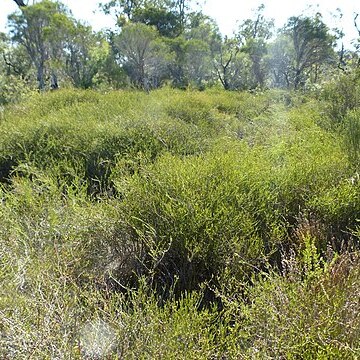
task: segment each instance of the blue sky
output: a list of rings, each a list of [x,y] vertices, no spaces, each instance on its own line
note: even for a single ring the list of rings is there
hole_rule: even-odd
[[[346,42],[350,43],[351,39],[355,38],[357,35],[353,22],[353,12],[360,13],[360,1],[358,0],[322,0],[313,1],[303,0],[291,1],[287,0],[257,0],[253,1],[231,0],[201,0],[203,11],[208,15],[216,19],[223,34],[230,35],[236,27],[237,22],[245,19],[251,17],[252,11],[257,8],[260,4],[264,3],[266,16],[275,19],[276,26],[281,27],[291,15],[300,15],[304,10],[312,12],[320,11],[324,15],[324,20],[330,27],[337,26],[341,27],[347,35]],[[98,8],[99,0],[62,0],[72,11],[75,17],[86,21],[92,25],[95,30],[111,26],[114,22],[112,18],[104,15],[98,11],[94,13]],[[16,10],[16,3],[12,0],[0,0],[0,32],[5,30],[6,19],[7,15]],[[334,18],[331,14],[335,14],[337,7],[341,9],[344,16],[340,19],[338,15]],[[28,1],[32,4],[32,0]]]

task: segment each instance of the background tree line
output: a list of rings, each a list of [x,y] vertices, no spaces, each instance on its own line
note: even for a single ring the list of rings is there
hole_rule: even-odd
[[[69,9],[62,2],[43,0],[29,6],[21,0],[14,0],[20,9],[8,17],[9,32],[0,36],[1,61],[0,66],[0,102],[5,103],[14,100],[30,89],[38,88],[39,90],[56,89],[60,86],[73,86],[79,88],[112,88],[133,87],[148,90],[167,84],[180,88],[191,87],[201,89],[218,84],[227,90],[248,90],[273,87],[293,89],[302,89],[335,76],[340,72],[351,71],[359,67],[359,39],[351,49],[343,47],[339,51],[336,46],[344,35],[340,30],[331,30],[324,22],[320,13],[290,17],[282,29],[275,29],[273,20],[264,17],[264,6],[260,6],[249,19],[242,22],[232,37],[222,36],[215,21],[198,10],[194,11],[190,0],[113,0],[98,5],[105,13],[116,15],[116,30],[96,32],[73,17]],[[354,16],[354,24],[357,28],[357,16]]]

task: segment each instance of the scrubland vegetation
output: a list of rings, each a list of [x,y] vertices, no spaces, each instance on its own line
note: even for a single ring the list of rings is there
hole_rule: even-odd
[[[261,92],[227,92],[223,90],[183,91],[166,88],[147,93],[127,90],[102,93],[89,90],[63,90],[30,96],[27,100],[5,107],[0,120],[0,163],[1,175],[0,218],[1,325],[0,352],[3,359],[156,359],[347,359],[360,357],[360,278],[359,237],[360,192],[359,161],[360,139],[359,82],[355,75],[345,77],[324,87],[323,91],[306,94],[276,90]]]
[[[30,2],[15,0],[20,9],[8,17],[9,34],[0,33],[0,359],[355,359],[360,358],[360,38],[341,46],[344,34],[341,28],[329,29],[319,12],[290,17],[281,29],[275,29],[273,20],[264,17],[264,5],[256,9],[251,19],[244,20],[232,37],[222,36],[215,21],[202,13],[191,0],[108,1],[100,5],[103,12],[115,15],[117,27],[97,33],[74,17],[62,2],[46,0]],[[353,14],[354,25],[360,37],[359,14]]]

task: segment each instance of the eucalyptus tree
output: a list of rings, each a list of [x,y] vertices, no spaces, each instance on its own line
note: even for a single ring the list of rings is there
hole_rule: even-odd
[[[192,0],[111,0],[105,3],[100,3],[100,8],[107,14],[112,14],[116,16],[117,25],[121,27],[130,22],[138,22],[148,25],[155,26],[161,35],[174,38],[182,33],[185,29],[187,13],[190,9],[189,5]]]
[[[250,87],[264,87],[266,81],[268,70],[266,66],[266,56],[268,52],[268,42],[272,36],[274,25],[273,19],[267,20],[263,14],[265,8],[262,4],[256,11],[254,19],[246,19],[240,26],[237,35],[236,35],[242,52],[248,55],[251,63],[252,83],[247,85]]]
[[[214,70],[213,61],[218,51],[221,47],[222,38],[217,24],[213,19],[199,12],[191,14],[190,21],[187,29],[184,34],[186,40],[185,53],[185,71],[190,83],[198,88],[202,88],[206,85],[213,82],[218,77]]]
[[[39,89],[43,90],[47,88],[56,89],[59,85],[59,77],[63,81],[70,81],[73,86],[85,88],[93,86],[93,81],[100,71],[104,72],[103,66],[110,56],[110,48],[103,35],[94,33],[90,26],[86,26],[72,17],[71,12],[62,3],[47,0],[43,0],[33,5],[21,5],[20,10],[9,16],[10,34],[12,41],[16,44],[15,49],[24,49],[30,62],[35,69]]]
[[[31,76],[31,65],[28,60],[26,54],[21,47],[12,47],[7,35],[3,33],[0,33],[0,106],[8,103],[15,102],[21,99],[32,90],[33,84]]]
[[[120,34],[114,38],[114,46],[118,51],[120,63],[127,73],[133,85],[139,88],[148,90],[148,89],[160,86],[162,81],[166,76],[169,61],[171,56],[167,46],[162,40],[157,30],[153,27],[140,23],[128,23],[123,28]]]
[[[290,18],[284,30],[284,34],[290,37],[293,52],[292,67],[292,77],[291,81],[293,85],[294,89],[299,89],[309,77],[310,73],[314,71],[314,81],[318,81],[319,71],[320,67],[325,64],[330,65],[334,60],[334,55],[335,37],[330,34],[330,30],[322,20],[321,14],[317,13],[314,17],[295,16]]]
[[[116,17],[119,24],[121,24],[123,20],[128,21],[132,20],[133,12],[144,5],[144,0],[111,0],[107,2],[99,4],[100,8],[104,11],[105,14],[109,14],[113,13]]]
[[[265,18],[263,14],[264,6],[262,5],[257,9],[253,19],[250,18],[245,20],[241,23],[237,32],[232,38],[225,37],[221,45],[215,53],[214,60],[214,65],[219,79],[225,90],[238,89],[250,89],[258,87],[264,87],[268,76],[268,70],[266,58],[268,51],[268,42],[272,35],[274,27],[274,22]]]
[[[57,79],[54,70],[49,68],[49,63],[52,59],[56,59],[58,54],[58,49],[62,46],[57,42],[60,35],[59,25],[70,15],[68,10],[62,3],[45,0],[31,6],[25,6],[21,5],[21,11],[9,15],[8,20],[10,28],[10,33],[12,41],[25,48],[28,55],[31,61],[36,68],[38,85],[40,90],[44,90],[46,86],[46,75],[50,70],[51,76],[51,87],[58,88]]]
[[[104,35],[100,33],[94,33],[90,26],[84,25],[81,22],[75,21],[68,25],[67,32],[64,32],[62,52],[61,59],[59,64],[63,72],[75,87],[84,88],[89,88],[93,86],[103,78],[108,71],[105,67],[111,67],[111,51],[109,43],[106,40]],[[106,82],[111,79],[103,79]]]
[[[22,47],[11,46],[10,40],[6,33],[0,33],[0,63],[1,69],[4,74],[8,76],[15,76],[19,77],[25,81],[31,81],[31,68],[32,64],[27,55],[26,50]]]
[[[235,90],[244,88],[243,75],[244,75],[243,70],[243,57],[240,51],[240,47],[237,39],[225,37],[218,49],[214,57],[213,62],[214,66],[218,79],[222,85],[225,90]]]
[[[181,24],[177,14],[164,7],[160,7],[150,4],[149,5],[135,10],[132,17],[132,22],[136,23],[140,23],[155,27],[158,31],[160,35],[171,38],[177,37],[182,31]]]
[[[214,80],[215,76],[213,64],[213,59],[215,54],[221,45],[221,36],[217,25],[213,19],[203,14],[198,12],[189,15],[188,24],[183,34],[173,39],[165,39],[173,55],[173,60],[170,65],[170,70],[172,82],[175,87],[185,88],[190,85],[197,88],[203,88],[208,84]]]
[[[268,58],[269,78],[270,86],[274,87],[283,88],[291,88],[293,81],[293,65],[294,53],[293,48],[290,37],[282,34],[279,34],[275,40],[269,44],[268,54]]]

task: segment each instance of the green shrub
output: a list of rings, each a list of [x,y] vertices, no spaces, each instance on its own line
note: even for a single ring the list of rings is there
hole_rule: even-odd
[[[149,256],[144,266],[155,272],[158,281],[166,283],[171,282],[176,275],[180,278],[179,283],[180,287],[189,289],[194,288],[200,283],[219,273],[227,265],[241,277],[255,265],[260,265],[265,255],[271,252],[280,233],[279,227],[282,222],[279,215],[272,205],[275,201],[275,194],[261,184],[261,178],[256,171],[251,172],[247,167],[252,160],[246,160],[246,166],[242,164],[243,156],[249,155],[245,149],[244,154],[235,152],[222,153],[214,152],[204,157],[181,159],[171,156],[164,156],[152,166],[148,166],[124,183],[123,179],[115,179],[115,184],[121,188],[125,195],[123,211],[134,238],[143,243]]]
[[[334,82],[328,84],[325,88],[323,92],[322,97],[326,102],[326,110],[332,121],[336,125],[342,122],[349,111],[356,109],[360,104],[360,88],[358,78],[359,74],[354,73],[350,75],[347,74],[342,76]]]
[[[271,91],[262,93],[226,92],[213,89],[202,92],[159,89],[148,94],[135,91],[114,91],[107,93],[67,90],[35,95],[27,101],[5,107],[1,116],[0,139],[0,275],[0,357],[11,358],[153,358],[216,359],[260,358],[348,358],[359,355],[358,259],[351,252],[358,246],[360,202],[357,163],[357,110],[346,107],[341,126],[328,126],[328,115],[320,102],[308,96]],[[344,147],[343,138],[350,140]]]
[[[241,316],[242,331],[243,337],[242,342],[245,346],[246,357],[253,358],[326,359],[345,359],[357,357],[360,353],[359,331],[360,325],[359,300],[359,276],[358,255],[353,259],[349,254],[339,258],[327,269],[321,272],[305,283],[298,280],[296,273],[299,269],[293,264],[296,280],[290,276],[281,276],[273,274],[257,282],[255,286],[249,289],[247,304],[242,307]]]
[[[204,151],[208,146],[207,134],[199,130],[195,125],[186,123],[181,120],[170,119],[157,113],[157,105],[152,105],[153,100],[139,93],[114,92],[104,96],[94,92],[75,92],[71,90],[64,90],[56,94],[40,95],[34,98],[34,103],[22,105],[26,110],[27,116],[22,114],[23,108],[14,108],[7,112],[1,132],[0,153],[1,181],[9,179],[13,170],[21,163],[27,162],[41,169],[56,167],[59,162],[66,162],[67,166],[80,171],[79,175],[89,182],[92,191],[107,191],[111,185],[109,178],[115,162],[122,158],[128,159],[142,152],[152,162],[159,154],[168,151],[174,154],[187,155]],[[141,102],[147,102],[148,107],[155,106],[154,113],[142,109]]]
[[[350,162],[355,170],[356,171],[360,171],[360,110],[356,109],[348,113],[345,119],[344,124],[345,132],[344,144],[348,154]]]
[[[323,190],[313,197],[309,202],[309,206],[311,210],[327,231],[332,247],[338,251],[342,251],[342,247],[350,247],[354,246],[358,247],[359,238],[353,237],[352,232],[355,228],[359,219],[360,209],[360,181],[356,174],[354,177],[344,180],[335,186]]]
[[[200,98],[199,94],[185,94],[185,95],[174,97],[176,98],[171,99],[171,103],[167,107],[167,113],[170,118],[179,119],[188,123],[199,124],[205,123],[213,121],[214,116],[212,113],[212,109],[211,105],[207,102],[205,97]]]
[[[34,89],[27,84],[25,80],[18,76],[8,75],[5,76],[0,74],[0,106],[8,104],[12,104],[17,103],[26,99],[26,97],[32,96]]]
[[[325,250],[329,240],[341,229],[351,228],[356,220],[356,208],[351,208],[352,217],[347,217],[339,212],[331,220],[339,226],[331,226],[326,218],[330,213],[330,209],[316,207],[318,196],[333,187],[337,189],[349,171],[340,146],[332,136],[323,132],[316,125],[300,132],[296,132],[271,148],[259,146],[249,146],[234,140],[220,140],[213,150],[199,157],[180,159],[175,156],[164,155],[152,165],[148,162],[142,162],[134,175],[126,172],[123,161],[119,163],[113,179],[116,187],[124,196],[124,209],[125,219],[134,240],[143,244],[149,257],[145,261],[144,267],[156,272],[159,281],[170,281],[174,275],[180,276],[180,286],[194,287],[201,282],[219,274],[226,264],[232,269],[234,276],[247,276],[249,270],[262,267],[264,259],[268,259],[290,243],[301,245],[302,233],[307,231],[305,224],[315,218],[319,223],[313,236],[319,237],[318,246]],[[326,201],[320,203],[325,207]]]

